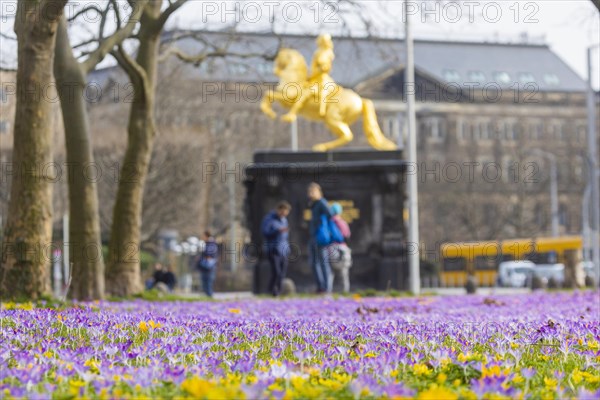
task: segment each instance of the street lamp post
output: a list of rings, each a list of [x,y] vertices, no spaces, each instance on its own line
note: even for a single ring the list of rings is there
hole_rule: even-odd
[[[298,129],[297,120],[295,120],[290,123],[291,146],[291,148],[293,152],[297,152],[298,150]]]
[[[596,278],[600,282],[600,206],[599,181],[600,175],[598,172],[598,151],[596,133],[595,94],[592,85],[593,68],[592,67],[592,56],[593,48],[600,45],[589,46],[587,53],[588,65],[587,111],[588,117],[587,141],[590,169],[589,175],[588,173],[592,208],[591,206],[590,236],[592,244],[592,258],[595,266]]]
[[[405,86],[404,91],[406,96],[407,108],[408,134],[408,159],[409,165],[415,170],[408,174],[408,204],[409,216],[408,239],[411,248],[408,255],[410,275],[410,291],[417,296],[420,292],[419,230],[418,203],[418,187],[416,129],[415,100],[414,54],[414,43],[410,24],[409,1],[405,0],[404,5],[405,27],[406,63],[405,70]]]
[[[559,205],[558,205],[557,164],[556,156],[552,153],[539,149],[535,149],[530,152],[539,155],[548,159],[550,163],[550,188],[551,210],[551,216],[552,236],[556,238],[559,234]]]

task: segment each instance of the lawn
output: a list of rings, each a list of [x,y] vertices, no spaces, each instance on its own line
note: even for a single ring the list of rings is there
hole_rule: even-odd
[[[0,397],[11,398],[210,398],[421,398],[425,399],[488,398],[600,398],[600,301],[597,292],[584,291],[501,296],[473,296],[384,298],[313,298],[274,300],[266,299],[220,302],[152,302],[141,300],[117,302],[83,303],[57,307],[50,304],[3,304],[0,313]]]

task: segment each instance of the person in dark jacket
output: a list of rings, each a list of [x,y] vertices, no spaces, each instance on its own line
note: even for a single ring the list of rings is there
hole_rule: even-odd
[[[168,288],[171,293],[175,288],[177,281],[176,277],[170,264],[167,264],[166,270],[163,274],[160,281],[167,285]]]
[[[269,289],[273,296],[278,296],[281,291],[282,283],[287,271],[288,259],[290,248],[288,239],[289,235],[289,228],[287,218],[291,209],[291,205],[288,202],[282,201],[268,214],[264,218],[261,225],[262,234],[264,239],[265,251],[271,267],[271,277]]]
[[[153,289],[156,285],[158,283],[162,281],[164,273],[162,264],[158,263],[157,262],[154,266],[154,272],[151,278],[146,281],[146,289],[149,290]]]
[[[197,268],[200,272],[203,290],[208,297],[213,297],[213,285],[215,276],[215,272],[218,262],[218,251],[219,253],[218,245],[209,231],[205,231],[202,238],[205,244],[204,249],[199,258]]]
[[[321,224],[322,217],[324,214],[327,218],[331,218],[330,210],[327,202],[323,195],[320,185],[316,183],[311,183],[308,187],[308,196],[310,201],[311,213],[312,214],[309,226],[309,260],[312,267],[317,287],[317,293],[326,293],[331,291],[330,283],[331,268],[328,259],[326,247],[321,246],[317,243],[316,236]]]

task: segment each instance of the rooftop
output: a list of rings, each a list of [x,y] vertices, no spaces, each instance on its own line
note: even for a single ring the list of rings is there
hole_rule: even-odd
[[[465,86],[476,83],[482,85],[496,83],[502,87],[514,87],[534,84],[539,91],[581,92],[586,90],[586,82],[546,45],[542,44],[415,40],[415,64],[417,68],[443,83]],[[352,87],[385,71],[402,66],[405,60],[405,48],[403,39],[368,37],[334,37],[336,58],[331,76],[342,85]],[[299,50],[309,62],[315,49],[315,36],[286,34],[282,35],[252,32],[232,33],[208,31],[172,31],[165,33],[165,38],[183,37],[171,44],[188,54],[198,54],[216,47],[227,47],[230,52],[242,54],[263,54],[274,55],[279,47],[290,47]],[[184,67],[183,72],[188,78],[221,81],[254,82],[276,82],[276,78],[272,73],[272,61],[258,56],[249,58],[234,57],[209,59],[198,67],[191,65]],[[107,71],[99,71],[92,74],[92,80],[102,80]]]

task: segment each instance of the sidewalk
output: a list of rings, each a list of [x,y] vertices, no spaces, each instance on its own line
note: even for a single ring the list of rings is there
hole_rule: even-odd
[[[481,288],[478,288],[476,294],[489,296],[490,295],[500,295],[523,294],[529,293],[532,291],[527,288],[514,288],[492,287],[485,287]],[[252,292],[246,291],[248,292],[218,292],[214,293],[213,300],[226,301],[232,301],[237,300],[252,299],[257,297]],[[459,287],[454,288],[422,288],[421,291],[422,295],[430,295],[451,296],[466,295],[466,289]],[[206,296],[201,293],[180,293],[178,296],[192,299],[205,300]],[[385,295],[382,291],[381,296]]]
[[[251,292],[215,292],[213,296],[213,300],[238,300],[254,298],[254,294]],[[195,293],[178,293],[177,296],[190,299],[206,300],[208,298],[202,293],[193,292]]]

